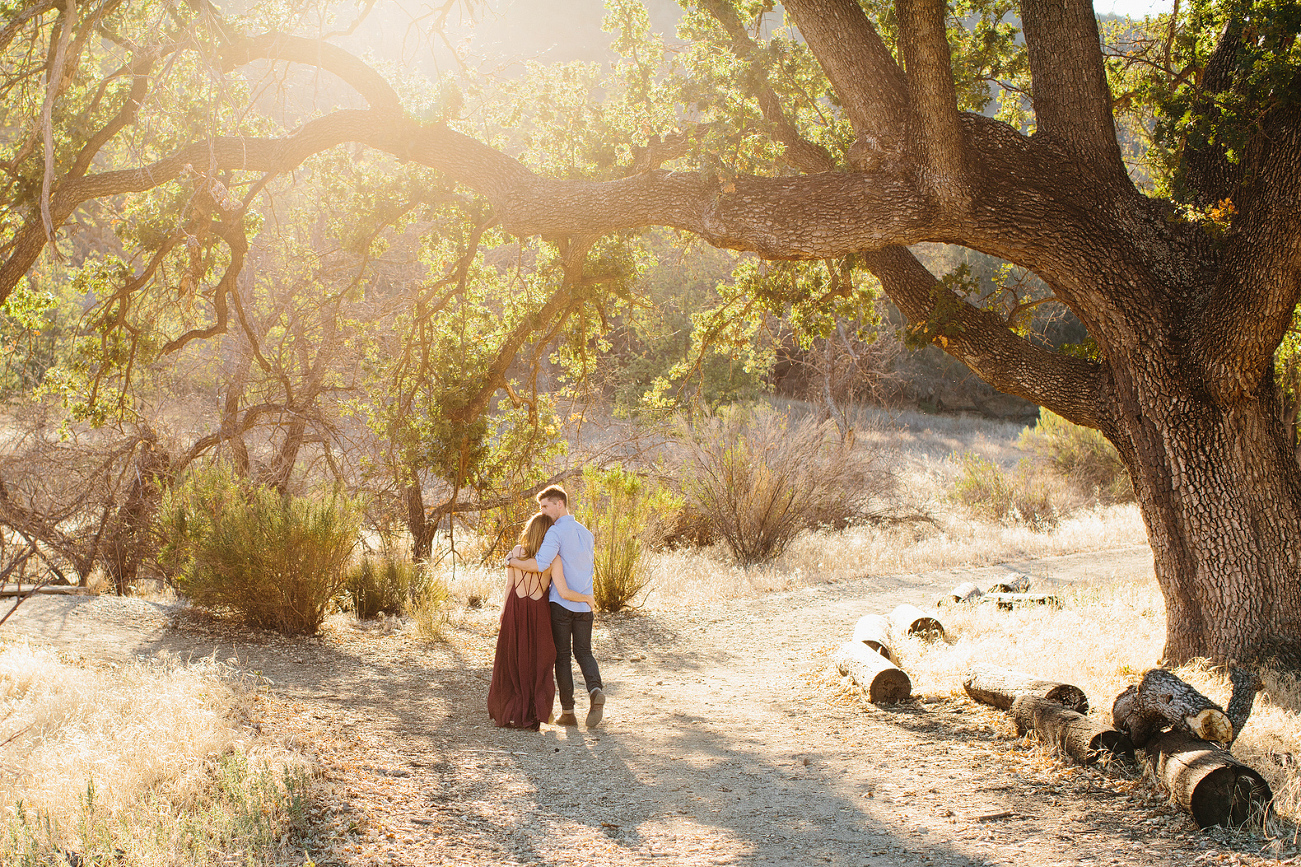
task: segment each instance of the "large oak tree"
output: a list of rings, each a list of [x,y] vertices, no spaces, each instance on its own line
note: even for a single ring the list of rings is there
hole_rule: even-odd
[[[1171,76],[1187,110],[1166,123],[1172,196],[1143,192],[1126,172],[1095,14],[1088,0],[1023,0],[1018,7],[1029,67],[1032,124],[1015,126],[963,108],[966,70],[955,64],[951,13],[940,0],[904,0],[875,9],[853,0],[788,0],[783,6],[823,75],[817,108],[847,132],[840,142],[810,136],[789,88],[769,78],[771,56],[748,19],[731,0],[698,0],[718,40],[741,66],[753,125],[737,134],[763,134],[783,154],[783,165],[761,174],[744,165],[702,171],[674,161],[728,120],[717,115],[697,130],[645,129],[627,166],[598,177],[551,176],[471,135],[476,119],[417,117],[377,70],[328,41],[281,32],[242,32],[204,0],[168,8],[149,40],[126,32],[127,0],[31,0],[12,4],[0,38],[6,59],[7,94],[29,100],[32,123],[9,143],[0,299],[39,265],[58,229],[105,198],[175,185],[188,195],[208,237],[228,246],[228,274],[205,290],[220,330],[246,245],[243,215],[253,197],[229,192],[248,178],[292,172],[313,153],[355,142],[434,169],[488,201],[497,226],[518,236],[541,236],[559,243],[567,270],[559,295],[536,315],[546,318],[581,295],[587,251],[600,236],[653,225],[693,232],[713,244],[787,261],[848,258],[868,268],[921,333],[994,385],[1107,435],[1128,466],[1145,519],[1167,608],[1166,658],[1174,663],[1203,655],[1220,662],[1296,652],[1301,631],[1301,472],[1281,422],[1272,362],[1301,294],[1301,86],[1297,81],[1296,5],[1282,0],[1228,1],[1213,41]],[[142,114],[169,106],[152,91],[162,77],[189,63],[207,81],[239,82],[242,68],[267,63],[312,66],[346,81],[367,104],[314,115],[284,133],[251,128],[240,87],[214,88],[214,119],[153,142],[142,130]],[[974,305],[921,265],[907,247],[929,241],[962,245],[1022,266],[1037,275],[1086,327],[1097,348],[1092,358],[1056,353],[1025,337],[1010,318]],[[87,60],[97,42],[112,43],[121,63],[108,75]],[[504,386],[501,370],[486,385]]]

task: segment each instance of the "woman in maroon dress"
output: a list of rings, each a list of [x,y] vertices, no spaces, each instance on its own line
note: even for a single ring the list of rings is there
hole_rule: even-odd
[[[571,593],[564,582],[562,565],[558,557],[547,571],[539,573],[508,568],[506,590],[487,705],[490,717],[500,726],[538,730],[542,721],[550,722],[555,693],[554,670],[556,652],[552,636],[550,605],[548,598],[549,587],[554,580],[557,591],[563,598],[595,604],[592,596]],[[518,559],[531,559],[538,550],[553,519],[539,512],[529,519],[511,556]]]

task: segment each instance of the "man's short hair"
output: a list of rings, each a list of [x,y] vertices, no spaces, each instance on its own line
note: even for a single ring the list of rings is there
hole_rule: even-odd
[[[560,499],[568,509],[568,496],[565,490],[559,485],[550,485],[536,495],[536,502],[541,503],[545,500],[551,500]]]

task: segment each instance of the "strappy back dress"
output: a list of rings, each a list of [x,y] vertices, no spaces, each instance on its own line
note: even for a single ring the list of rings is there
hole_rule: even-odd
[[[516,579],[508,590],[502,613],[487,707],[490,716],[498,726],[537,730],[550,717],[555,695],[554,667],[556,655],[551,626],[550,605],[539,574],[523,572],[516,575]]]

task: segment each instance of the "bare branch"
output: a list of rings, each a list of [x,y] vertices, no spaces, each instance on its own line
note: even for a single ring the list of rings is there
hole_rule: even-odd
[[[775,136],[786,148],[785,157],[792,165],[806,172],[814,173],[834,170],[836,166],[835,158],[824,148],[802,137],[786,116],[779,99],[766,78],[753,41],[731,5],[723,0],[709,0],[702,4],[719,22],[731,39],[734,53],[740,58],[749,62],[758,92],[757,96],[763,116],[772,125]]]

